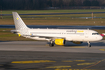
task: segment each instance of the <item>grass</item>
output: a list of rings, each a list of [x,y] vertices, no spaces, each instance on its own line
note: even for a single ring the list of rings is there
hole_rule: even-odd
[[[105,26],[105,19],[93,19],[95,20],[89,19],[84,19],[72,18],[64,17],[66,18],[62,17],[54,17],[56,18],[52,17],[48,17],[50,18],[23,18],[23,19],[27,26],[28,25],[81,25],[88,26],[86,25],[93,26]],[[0,19],[0,25],[14,25],[14,23],[13,19],[7,19],[3,18],[5,19]]]

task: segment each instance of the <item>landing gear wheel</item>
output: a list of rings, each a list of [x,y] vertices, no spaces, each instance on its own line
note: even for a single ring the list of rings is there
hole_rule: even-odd
[[[88,47],[91,47],[90,42],[86,42],[88,43]]]
[[[88,45],[88,47],[91,47],[91,45]]]
[[[53,47],[54,45],[54,43],[49,44],[50,47]]]
[[[51,40],[49,46],[52,47],[54,46],[54,41]]]

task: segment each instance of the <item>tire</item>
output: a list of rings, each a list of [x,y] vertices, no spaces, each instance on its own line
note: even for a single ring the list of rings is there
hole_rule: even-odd
[[[91,47],[91,45],[88,45],[88,47]]]
[[[48,45],[51,47],[55,46],[54,45],[53,43]]]

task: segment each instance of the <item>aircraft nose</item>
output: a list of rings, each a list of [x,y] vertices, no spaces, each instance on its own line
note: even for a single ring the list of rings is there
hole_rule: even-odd
[[[104,38],[100,35],[96,37],[96,40],[99,41],[103,39]]]
[[[98,39],[101,40],[104,38],[101,36],[99,36]]]

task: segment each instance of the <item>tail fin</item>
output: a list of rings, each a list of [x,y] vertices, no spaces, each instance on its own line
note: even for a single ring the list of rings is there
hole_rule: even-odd
[[[17,12],[12,12],[14,20],[16,30],[27,29],[28,29],[28,28],[23,21]]]

